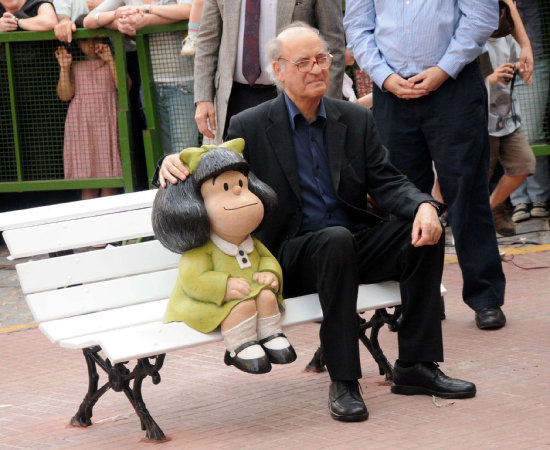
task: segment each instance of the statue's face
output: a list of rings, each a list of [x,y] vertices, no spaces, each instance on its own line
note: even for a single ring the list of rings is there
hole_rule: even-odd
[[[238,171],[228,171],[214,178],[206,180],[201,187],[201,192],[210,222],[211,230],[222,238],[237,245],[241,243],[248,235],[256,229],[263,219],[264,213],[264,207],[259,198],[248,189],[248,178]]]

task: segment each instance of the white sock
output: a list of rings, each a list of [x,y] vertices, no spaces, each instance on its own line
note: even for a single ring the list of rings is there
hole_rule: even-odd
[[[230,329],[222,333],[227,350],[231,353],[231,358],[235,356],[234,351],[241,345],[247,342],[258,340],[256,329],[257,313]],[[244,349],[238,353],[238,356],[243,359],[255,359],[266,355],[265,353],[260,345],[253,345]]]
[[[258,341],[278,333],[282,333],[281,322],[281,314],[279,313],[273,316],[258,319],[257,323],[258,337]],[[289,341],[284,337],[277,337],[269,341],[262,345],[268,349],[277,350],[288,348],[290,345]]]

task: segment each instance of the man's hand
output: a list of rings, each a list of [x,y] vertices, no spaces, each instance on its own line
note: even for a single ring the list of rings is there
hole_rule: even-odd
[[[227,282],[226,293],[224,298],[224,302],[245,297],[247,295],[250,293],[250,285],[246,279],[240,278],[229,277]]]
[[[413,99],[421,97],[428,94],[430,92],[416,87],[413,82],[409,81],[396,74],[392,74],[387,77],[383,84],[383,88],[387,90],[392,93],[399,98],[406,99]]]
[[[76,31],[76,27],[75,23],[68,19],[62,19],[54,28],[54,33],[56,37],[59,41],[64,42],[71,43],[72,39],[72,33]]]
[[[17,23],[17,18],[12,14],[6,11],[0,19],[0,31],[6,32],[9,31],[16,31],[18,26]]]
[[[420,247],[426,245],[432,245],[438,242],[442,233],[442,228],[438,216],[436,208],[429,203],[422,203],[418,209],[413,223],[412,234],[412,245],[415,247]]]
[[[414,84],[414,89],[419,89],[423,91],[432,92],[438,89],[450,76],[438,66],[434,66],[414,76],[409,78],[408,81]]]
[[[126,5],[120,7],[115,10],[115,17],[116,19],[125,18],[134,15],[138,14],[142,15],[144,14],[142,10],[138,7],[130,5]]]
[[[183,181],[189,176],[189,172],[187,168],[181,161],[178,153],[174,153],[165,157],[161,165],[159,172],[159,177],[158,177],[160,185],[165,189],[168,181],[173,184],[177,184],[178,179]]]
[[[137,28],[137,20],[136,15],[128,15],[116,20],[118,31],[129,36],[135,36]]]
[[[197,124],[199,131],[205,136],[209,138],[215,138],[213,131],[216,131],[216,127],[215,110],[213,102],[202,101],[197,103],[195,116],[195,120]]]
[[[267,272],[257,272],[253,274],[253,280],[260,284],[268,286],[276,293],[278,292],[279,288],[279,282],[277,277],[274,273],[265,271]]]
[[[534,60],[532,50],[530,46],[523,46],[521,49],[518,66],[519,74],[522,78],[525,83],[531,85],[532,83],[532,78],[534,67]]]

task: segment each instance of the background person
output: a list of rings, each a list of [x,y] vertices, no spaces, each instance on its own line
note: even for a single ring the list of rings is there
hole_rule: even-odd
[[[487,127],[487,92],[476,58],[482,53],[485,42],[498,26],[498,1],[494,0],[480,2],[473,0],[444,0],[437,9],[427,2],[392,0],[347,0],[344,22],[348,44],[361,68],[367,71],[374,82],[373,112],[383,144],[387,146],[392,162],[423,192],[430,193],[434,184],[433,161],[436,169],[443,197],[448,204],[449,221],[452,227],[456,250],[463,277],[463,299],[475,312],[476,325],[481,329],[496,329],[505,325],[506,318],[501,308],[504,302],[505,279],[497,245],[496,234],[489,202],[488,174],[489,142]]]
[[[4,32],[21,30],[32,31],[48,31],[53,29],[58,22],[53,5],[49,0],[0,0],[0,31]]]
[[[327,41],[334,58],[331,68],[331,82],[328,95],[335,98],[342,98],[342,81],[344,66],[344,39],[341,2],[334,0],[306,0],[298,2],[280,0],[276,3],[269,0],[228,0],[222,3],[215,0],[204,0],[200,31],[196,45],[195,86],[196,121],[200,132],[207,138],[221,142],[225,136],[230,117],[246,109],[276,97],[277,91],[267,71],[269,63],[262,51],[269,40],[275,37],[278,31],[293,21],[302,21],[319,29],[320,34]],[[248,7],[253,11],[250,15],[245,14]],[[252,55],[245,61],[244,55]]]
[[[78,45],[86,59],[73,62],[72,55],[61,45],[55,52],[60,68],[60,72],[57,90],[59,98],[63,101],[70,101],[65,123],[64,146],[64,170],[66,179],[78,179],[122,177],[122,170],[118,137],[117,104],[117,76],[114,60],[109,45],[98,39],[78,39]],[[98,196],[98,189],[82,189],[82,199],[90,199]],[[113,195],[117,192],[115,188],[102,188],[100,196]]]

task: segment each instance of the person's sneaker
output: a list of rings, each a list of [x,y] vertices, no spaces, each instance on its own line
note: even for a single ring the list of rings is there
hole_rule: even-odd
[[[535,217],[542,218],[548,217],[550,214],[546,205],[546,203],[542,202],[534,202],[533,201],[532,206],[530,213],[531,217]]]
[[[184,56],[190,56],[195,54],[195,49],[197,37],[197,34],[191,34],[193,35],[189,35],[183,40],[183,44],[181,50],[181,55]]]
[[[527,220],[531,217],[528,206],[524,203],[520,203],[520,204],[515,205],[513,210],[512,217],[512,221],[517,223],[522,221]]]
[[[496,230],[500,235],[508,237],[515,235],[515,227],[508,215],[505,204],[501,203],[501,204],[495,206],[492,210],[493,217]]]

